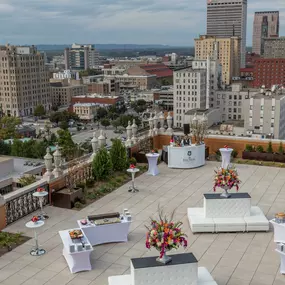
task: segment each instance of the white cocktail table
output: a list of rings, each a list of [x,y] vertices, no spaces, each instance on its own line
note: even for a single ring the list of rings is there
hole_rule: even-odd
[[[82,225],[79,219],[77,222],[80,228],[89,241],[92,246],[106,243],[121,242],[127,242],[128,238],[129,230],[131,222],[125,218],[119,223],[108,224],[102,225],[96,225],[92,223],[88,223],[87,225]]]
[[[280,272],[281,274],[285,274],[285,253],[277,249],[275,249],[276,253],[277,251],[280,257]]]
[[[85,235],[81,240],[83,243],[85,247],[80,251],[79,252],[76,248],[74,252],[70,252],[70,246],[74,246],[81,245],[81,243],[78,239],[76,244],[70,237],[69,232],[73,230],[65,230],[63,231],[59,231],[59,234],[63,243],[63,255],[65,258],[70,269],[71,273],[74,273],[82,271],[87,271],[92,269],[91,263],[90,260],[90,255],[93,250],[93,249],[89,241]],[[87,246],[91,247],[88,249],[86,249],[86,245]]]
[[[157,165],[159,154],[157,153],[150,153],[146,154],[146,156],[148,160],[148,164],[149,166],[147,174],[154,176],[158,175],[159,173],[159,171]]]
[[[231,156],[231,154],[233,150],[232,148],[221,148],[219,149],[222,157],[222,163],[221,167],[225,169],[227,169],[230,164]]]
[[[40,206],[41,212],[40,216],[41,216],[42,219],[46,219],[49,218],[43,210],[43,203],[44,199],[49,193],[47,191],[37,192],[39,191],[35,192],[34,191],[33,196],[39,199]]]
[[[131,173],[132,177],[132,182],[131,186],[130,186],[128,191],[131,192],[138,192],[140,191],[136,188],[135,187],[135,174],[140,171],[139,170],[138,168],[130,168],[126,170],[128,171],[127,172]]]
[[[274,228],[274,242],[277,243],[285,243],[285,223],[276,223],[274,219],[270,220],[270,222],[273,226]]]
[[[30,251],[30,254],[33,256],[40,256],[46,253],[47,252],[43,249],[40,249],[38,243],[38,238],[37,234],[36,229],[43,226],[44,225],[44,221],[40,221],[42,220],[35,222],[31,221],[26,223],[26,227],[34,230],[35,248]]]

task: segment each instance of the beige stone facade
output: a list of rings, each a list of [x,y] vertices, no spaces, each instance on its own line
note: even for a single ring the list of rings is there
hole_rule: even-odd
[[[0,46],[0,102],[2,110],[6,115],[13,116],[26,116],[34,114],[34,109],[39,105],[43,105],[46,111],[49,111],[51,107],[51,91],[49,83],[49,74],[45,68],[44,55],[38,51],[34,46],[28,47],[12,46],[9,45],[5,46]]]
[[[214,58],[217,56],[222,66],[222,75],[223,83],[227,85],[231,84],[232,77],[239,76],[240,72],[240,48],[241,46],[239,37],[223,38],[219,38],[212,36],[203,35],[199,38],[195,39],[195,58],[198,60],[205,60],[209,57]],[[217,44],[217,53],[215,56],[215,47]]]
[[[71,104],[71,98],[75,96],[83,95],[87,94],[87,85],[80,84],[80,82],[76,81],[71,82],[67,80],[55,81],[53,80],[51,83],[52,103],[53,106],[67,106]]]
[[[73,112],[78,115],[81,120],[85,120],[89,121],[93,120],[96,110],[99,106],[99,104],[93,103],[77,103],[73,105]]]

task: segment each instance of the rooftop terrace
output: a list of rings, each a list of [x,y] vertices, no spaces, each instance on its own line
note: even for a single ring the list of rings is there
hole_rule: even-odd
[[[46,222],[45,226],[39,229],[39,241],[41,246],[47,250],[47,254],[37,258],[29,255],[30,249],[34,242],[30,240],[0,258],[0,285],[35,285],[50,284],[57,285],[64,284],[73,285],[77,284],[106,285],[108,276],[123,274],[129,272],[130,257],[157,256],[158,252],[154,250],[148,251],[145,247],[145,225],[149,223],[149,217],[155,215],[159,204],[169,213],[176,208],[176,220],[182,220],[184,230],[188,236],[189,247],[185,251],[194,253],[199,262],[199,266],[205,266],[211,273],[219,285],[285,285],[285,277],[279,273],[279,257],[275,251],[272,228],[269,233],[250,233],[192,234],[189,225],[186,214],[188,207],[201,207],[203,203],[203,193],[212,191],[213,179],[213,170],[220,165],[215,162],[207,162],[206,166],[192,170],[178,170],[170,169],[164,164],[160,164],[160,174],[152,178],[144,174],[135,179],[140,192],[136,193],[128,193],[128,185],[123,186],[80,211],[81,212],[51,207],[44,208],[50,217]],[[133,218],[128,243],[102,245],[94,247],[92,254],[92,261],[93,271],[71,274],[62,255],[62,243],[57,231],[77,227],[76,220],[93,214],[118,211],[122,212],[124,208],[129,208]],[[270,220],[276,212],[284,211],[285,193],[285,169],[280,168],[245,165],[236,165],[242,181],[240,192],[249,192],[252,198],[252,204],[259,206]],[[32,217],[28,216],[5,228],[10,232],[22,231],[29,236],[33,237],[33,231],[25,228],[25,224]],[[178,252],[185,252],[182,247]]]

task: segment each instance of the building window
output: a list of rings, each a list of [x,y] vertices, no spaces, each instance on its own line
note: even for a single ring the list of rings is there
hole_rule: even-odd
[[[259,109],[263,110],[264,108],[264,106],[260,106],[262,107]]]
[[[275,106],[272,106],[272,111],[275,111]]]
[[[251,104],[250,106],[250,110],[253,110],[253,106]]]
[[[271,127],[274,128],[274,123],[271,123]]]

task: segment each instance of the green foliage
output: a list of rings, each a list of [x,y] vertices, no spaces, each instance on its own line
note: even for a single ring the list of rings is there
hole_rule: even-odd
[[[58,145],[62,148],[62,152],[63,156],[70,159],[74,157],[74,154],[77,148],[75,144],[72,139],[70,132],[67,130],[58,130]]]
[[[278,153],[280,154],[284,154],[284,151],[282,142],[280,140],[280,143],[278,149]]]
[[[256,151],[259,152],[264,152],[264,150],[262,146],[260,145],[259,144],[256,148]]]
[[[267,152],[269,153],[273,153],[272,143],[270,140],[267,147]]]
[[[143,112],[147,109],[146,102],[145,100],[141,99],[137,100],[137,101],[132,103],[131,105],[134,110],[138,113],[142,113]]]
[[[78,209],[82,208],[83,206],[83,204],[79,201],[78,201],[74,203],[74,207]]]
[[[137,117],[135,117],[131,115],[121,115],[119,118],[120,122],[120,126],[123,126],[125,129],[128,125],[128,121],[133,122],[133,119],[135,119],[135,121],[137,125],[137,126],[141,125],[141,120]]]
[[[119,128],[121,121],[120,123],[120,118],[116,118],[118,119],[113,120],[111,123],[113,127],[117,130],[118,126]]]
[[[117,183],[121,184],[123,181],[124,180],[120,177],[116,177],[115,179]]]
[[[110,150],[110,155],[114,171],[122,171],[126,169],[127,161],[127,156],[126,149],[122,142],[118,139],[114,139]]]
[[[105,130],[109,125],[110,127],[110,121],[107,119],[105,118],[100,121],[101,125],[105,127]]]
[[[13,249],[12,248],[12,244],[13,245],[19,244],[22,241],[23,237],[22,238],[22,233],[16,233],[14,234],[6,232],[0,232],[0,247],[5,247],[9,250]]]
[[[46,141],[40,141],[32,140],[24,142],[18,139],[14,139],[13,143],[10,147],[11,151],[10,150],[10,155],[14,156],[30,158],[38,158],[42,159],[46,153],[46,149],[48,146],[48,142]]]
[[[72,112],[64,111],[62,112],[56,112],[51,114],[50,117],[50,121],[57,124],[64,121],[68,123],[70,120],[79,121],[79,119],[78,115]]]
[[[4,141],[0,140],[0,155],[10,155],[11,151],[11,144],[4,143]]]
[[[131,157],[129,160],[129,164],[132,164],[136,166],[137,165],[137,161],[135,157]]]
[[[5,116],[0,119],[0,139],[8,139],[15,138],[17,134],[16,131],[16,126],[20,124],[21,122],[20,118],[14,117]]]
[[[34,116],[41,117],[45,115],[46,113],[45,109],[43,105],[38,105],[34,110]]]
[[[100,120],[107,117],[108,112],[107,112],[106,108],[100,107],[99,107],[96,112],[96,120]]]
[[[34,175],[26,175],[22,176],[20,179],[19,177],[18,183],[19,183],[24,187],[29,185],[35,182],[36,182],[36,176]]]
[[[110,156],[108,152],[105,148],[102,147],[98,152],[94,158],[93,162],[92,163],[93,176],[94,176],[96,180],[103,180],[107,178],[111,174],[112,170],[112,162]]]
[[[59,123],[59,127],[63,130],[67,130],[69,126],[68,122],[67,121],[63,121]]]
[[[236,158],[238,154],[238,151],[234,149],[233,150],[231,154],[231,157]]]
[[[245,151],[250,152],[254,151],[253,150],[253,149],[252,145],[246,144]]]

